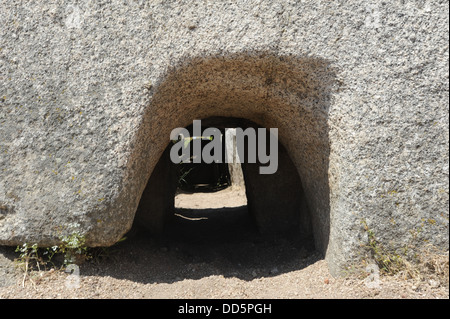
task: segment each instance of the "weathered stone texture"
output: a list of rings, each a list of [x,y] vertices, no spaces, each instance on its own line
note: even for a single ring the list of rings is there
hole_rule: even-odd
[[[37,242],[44,246],[57,243],[61,234],[76,230],[84,234],[89,245],[111,245],[130,229],[139,200],[152,171],[168,142],[170,129],[191,124],[192,120],[213,116],[229,116],[246,118],[266,127],[278,127],[280,137],[299,173],[315,225],[316,247],[326,255],[333,272],[337,273],[359,256],[359,246],[366,236],[361,224],[364,219],[381,242],[391,247],[431,244],[448,249],[449,150],[448,89],[448,1],[229,1],[18,1],[3,0],[0,8],[0,244],[14,245],[24,242]]]

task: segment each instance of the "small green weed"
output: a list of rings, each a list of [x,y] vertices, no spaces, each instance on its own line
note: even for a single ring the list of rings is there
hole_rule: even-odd
[[[404,257],[398,254],[395,254],[387,250],[382,244],[377,241],[375,234],[373,230],[369,228],[365,220],[362,220],[361,222],[364,229],[367,233],[368,237],[368,243],[364,245],[368,250],[370,254],[370,256],[377,265],[382,273],[393,275],[404,269],[406,261],[405,261]]]

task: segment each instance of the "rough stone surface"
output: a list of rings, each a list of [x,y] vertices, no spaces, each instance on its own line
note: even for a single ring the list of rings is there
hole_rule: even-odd
[[[171,163],[169,153],[171,148],[167,148],[164,152],[154,169],[141,197],[135,216],[135,222],[137,227],[141,227],[145,229],[156,236],[160,236],[164,232],[164,227],[169,218],[174,214],[175,202],[175,196],[177,188],[177,182],[176,165]]]
[[[230,116],[246,118],[266,127],[278,127],[280,140],[286,148],[301,178],[313,221],[317,249],[325,254],[332,272],[336,274],[358,259],[360,243],[366,241],[366,233],[361,226],[362,219],[384,245],[395,248],[429,244],[448,249],[448,157],[448,35],[448,1],[228,1],[44,1],[22,2],[4,0],[0,7],[0,194],[0,244],[13,245],[28,242],[50,245],[59,242],[60,235],[73,231],[84,234],[89,246],[109,245],[117,241],[131,227],[139,200],[153,169],[167,144],[171,129],[191,124],[192,120],[213,116]]]
[[[229,128],[225,133],[226,156],[229,157],[228,169],[231,183],[231,187],[241,191],[245,188],[245,184],[242,169],[239,158],[238,153],[236,141],[236,128]]]
[[[248,210],[253,217],[260,232],[263,235],[291,234],[295,232],[299,238],[309,239],[312,235],[312,228],[310,214],[301,182],[295,167],[283,146],[279,144],[278,149],[278,170],[273,174],[259,174],[260,167],[265,165],[261,163],[242,163],[242,169],[244,177],[246,194],[248,203]],[[320,241],[327,241],[328,238],[321,238]]]
[[[20,271],[15,264],[11,256],[13,254],[5,249],[0,248],[0,288],[10,286],[16,283],[18,278],[20,275]]]

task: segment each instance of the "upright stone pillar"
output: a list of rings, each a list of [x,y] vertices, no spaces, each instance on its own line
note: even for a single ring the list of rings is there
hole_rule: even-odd
[[[240,190],[244,191],[245,187],[244,179],[241,165],[239,157],[237,152],[236,141],[236,128],[227,128],[225,131],[225,136],[226,154],[228,163],[229,175],[230,173],[231,186],[233,190]]]

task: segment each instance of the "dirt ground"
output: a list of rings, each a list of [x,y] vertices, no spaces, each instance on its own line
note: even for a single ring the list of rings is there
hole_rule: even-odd
[[[0,298],[16,299],[21,298],[67,299],[72,298],[107,298],[218,299],[258,299],[262,298],[305,299],[360,299],[365,298],[402,299],[449,299],[448,279],[433,277],[417,280],[383,276],[376,282],[357,276],[350,276],[343,278],[333,278],[328,271],[327,264],[321,255],[295,238],[262,238],[256,231],[247,214],[245,194],[228,189],[216,193],[179,194],[176,198],[177,213],[163,238],[155,239],[141,232],[129,234],[126,240],[106,249],[74,270],[72,274],[50,266],[40,271],[33,271],[27,277],[13,264],[18,255],[12,247],[0,247]]]

